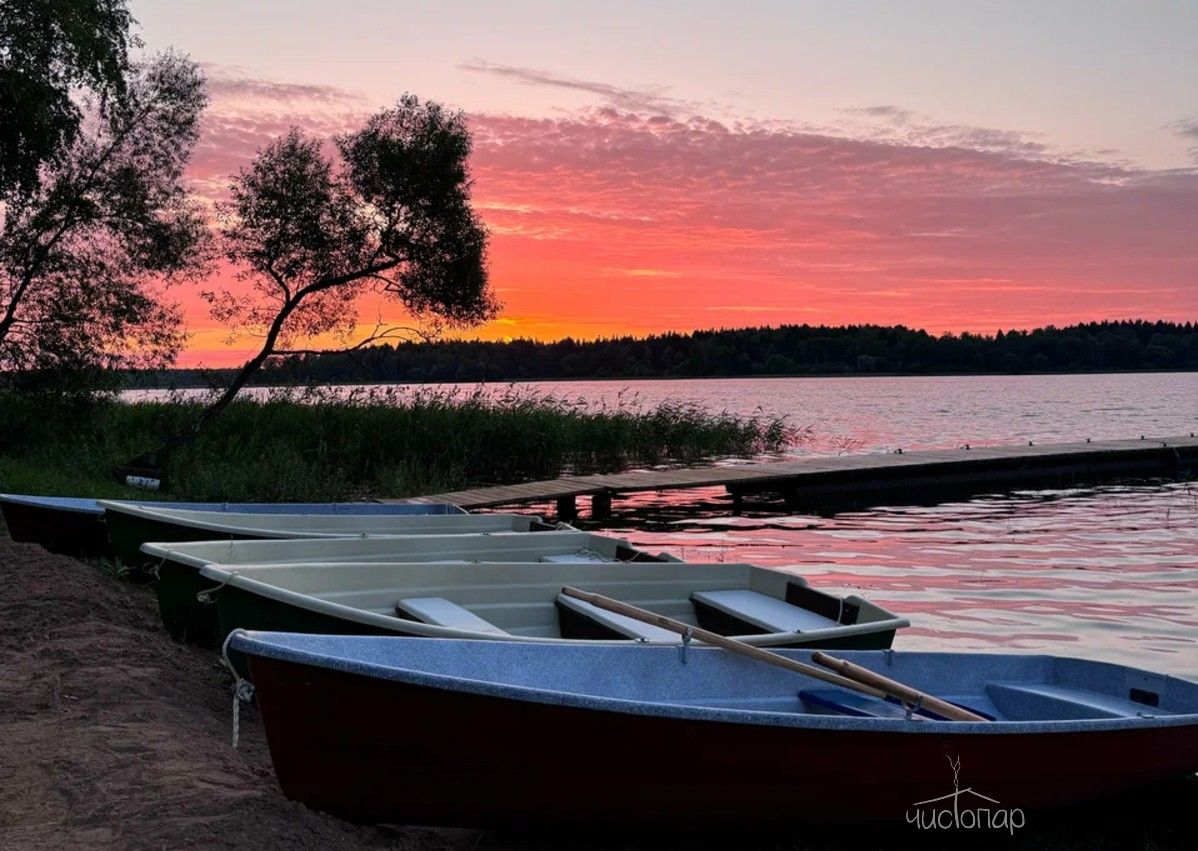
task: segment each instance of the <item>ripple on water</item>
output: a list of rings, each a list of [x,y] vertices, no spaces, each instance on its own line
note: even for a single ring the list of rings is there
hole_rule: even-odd
[[[663,550],[692,561],[743,561],[793,571],[837,593],[858,593],[910,618],[914,626],[898,636],[895,648],[1060,653],[1117,662],[1198,678],[1198,496],[1189,482],[1108,485],[1087,489],[1023,492],[931,506],[885,507],[830,516],[758,516],[729,518],[713,492],[699,508],[684,495],[640,496],[633,511],[610,529],[643,549]],[[689,517],[675,519],[684,503]]]

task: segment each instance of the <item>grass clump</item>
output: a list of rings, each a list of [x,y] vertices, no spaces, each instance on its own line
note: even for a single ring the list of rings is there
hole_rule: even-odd
[[[273,392],[262,398],[237,400],[200,436],[177,453],[168,471],[171,495],[182,499],[222,501],[323,501],[406,496],[485,484],[504,484],[570,474],[616,471],[634,466],[690,463],[728,456],[750,456],[782,450],[795,436],[782,419],[714,413],[686,404],[595,406],[513,388],[499,393],[482,388],[470,392],[378,388],[349,391],[311,390]],[[184,430],[202,408],[202,401],[176,398],[163,401],[124,402],[110,397],[56,398],[10,392],[0,395],[0,490],[120,497],[130,495],[109,474],[113,466],[160,444],[167,435]]]

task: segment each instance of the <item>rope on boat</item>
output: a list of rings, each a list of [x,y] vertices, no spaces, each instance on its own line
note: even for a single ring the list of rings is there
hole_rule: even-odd
[[[240,629],[235,629],[230,632],[223,643],[221,651],[221,660],[225,667],[232,671],[236,678],[233,689],[232,722],[232,745],[234,749],[238,748],[240,729],[240,706],[243,702],[247,704],[252,701],[254,693],[254,687],[251,682],[238,676],[228,656],[228,647],[233,636],[244,631]]]
[[[234,687],[233,702],[232,747],[237,750],[239,742],[239,722],[240,706],[242,702],[248,703],[253,699],[254,687],[248,680],[238,679]]]
[[[165,564],[166,558],[162,557],[156,564],[143,568],[144,572],[150,577],[155,580],[160,580],[160,568]]]
[[[217,585],[213,587],[197,593],[196,597],[197,601],[203,604],[211,604],[215,602],[215,597],[234,577],[238,575],[238,571],[230,571],[227,577]]]

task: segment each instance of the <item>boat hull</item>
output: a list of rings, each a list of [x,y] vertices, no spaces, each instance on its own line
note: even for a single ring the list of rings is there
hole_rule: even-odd
[[[396,629],[388,630],[290,605],[229,585],[214,592],[218,625],[216,644],[223,645],[228,635],[236,629],[242,629],[324,635],[378,635],[420,637],[402,631],[403,621],[396,618]],[[234,648],[225,650],[225,657],[236,675],[252,681],[253,675],[246,656]]]
[[[205,647],[218,647],[221,636],[215,601],[203,601],[197,598],[203,592],[214,588],[214,583],[202,577],[195,567],[164,559],[157,567],[157,580],[155,590],[162,623],[172,638]]]
[[[82,511],[50,504],[43,505],[5,501],[1,504],[4,519],[10,537],[17,542],[38,544],[51,552],[78,557],[103,557],[109,554],[108,538],[99,510],[92,512]]]
[[[114,554],[111,543],[110,514],[94,498],[46,497],[0,493],[0,506],[10,537],[17,542],[38,544],[50,551],[79,557],[118,558],[130,566],[139,566],[143,561],[137,549],[145,538],[130,549],[135,532],[128,529],[119,533],[122,553]],[[448,504],[294,503],[222,503],[149,501],[136,504],[148,507],[224,512],[249,511],[267,514],[311,513],[316,514],[359,513],[371,515],[433,515],[466,513],[459,508]],[[209,533],[200,538],[165,537],[154,539],[168,541],[212,539],[213,535]]]
[[[228,533],[218,535],[212,531],[121,512],[111,511],[105,513],[104,522],[106,527],[112,557],[135,573],[139,573],[152,563],[151,559],[140,551],[141,544],[148,542],[184,542],[219,539],[224,540],[245,540],[255,537]]]
[[[886,731],[802,728],[634,714],[460,692],[253,655],[249,660],[276,774],[288,798],[353,821],[503,827],[527,826],[700,827],[787,829],[806,823],[873,820],[903,824],[918,803],[954,792],[948,757],[961,760],[962,784],[994,800],[980,802],[992,821],[1000,809],[1023,813],[1079,803],[1174,778],[1198,765],[1198,732],[1191,726],[1052,733],[956,733],[911,735]]]
[[[652,556],[629,547],[625,542],[575,531],[554,531],[531,535],[520,533],[398,536],[393,538],[356,541],[344,539],[252,541],[247,548],[237,549],[227,541],[204,541],[196,548],[177,541],[160,547],[156,542],[141,550],[157,576],[155,587],[162,622],[173,638],[204,646],[218,646],[222,636],[214,602],[199,601],[196,596],[219,585],[219,581],[200,575],[200,566],[216,562],[228,569],[272,561],[261,548],[274,555],[301,561],[329,558],[350,563],[376,561],[510,561],[542,554],[571,554],[582,549],[603,558],[657,562],[665,556]]]

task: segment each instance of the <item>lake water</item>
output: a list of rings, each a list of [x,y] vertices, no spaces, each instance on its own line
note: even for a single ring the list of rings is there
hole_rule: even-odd
[[[616,502],[617,515],[606,527],[642,548],[667,551],[693,561],[750,562],[796,572],[829,591],[860,594],[912,619],[913,627],[899,634],[895,648],[1057,653],[1120,662],[1198,678],[1198,488],[1187,482],[1132,482],[1082,489],[985,496],[928,507],[893,506],[820,517],[759,512],[732,519],[722,489],[661,495],[643,494]],[[784,415],[809,436],[793,453],[875,452],[988,444],[1183,435],[1198,430],[1198,373],[1106,375],[763,379],[528,383],[517,388],[610,406],[684,401],[734,413]],[[471,393],[475,387],[443,385],[439,388]],[[488,392],[509,393],[510,385],[491,385]]]
[[[836,452],[847,446],[869,450],[924,448],[993,443],[1120,438],[1143,435],[1181,435],[1198,429],[1198,373],[1144,373],[1103,375],[703,379],[536,382],[485,385],[487,393],[534,392],[611,407],[626,405],[654,406],[666,400],[694,403],[710,409],[745,415],[785,415],[792,426],[810,430],[811,439],[795,450],[799,452]],[[387,389],[398,394],[438,391],[471,394],[479,385],[441,384],[437,385],[399,385]],[[140,390],[125,394],[130,399],[162,398],[166,392]],[[270,395],[269,388],[251,388],[246,394]],[[339,390],[364,392],[365,388],[345,388]]]
[[[642,496],[621,504],[626,514],[608,525],[608,530],[651,552],[666,551],[690,561],[747,562],[796,572],[824,590],[859,594],[911,619],[913,625],[896,638],[896,649],[954,649],[999,652],[1043,652],[1115,661],[1198,678],[1198,488],[1188,482],[1159,482],[989,496],[931,506],[897,506],[842,513],[827,517],[769,514],[732,517],[715,500],[719,490],[709,490],[699,510],[660,497]]]
[[[1120,482],[1089,488],[994,495],[931,506],[891,506],[821,517],[759,512],[731,518],[721,488],[678,494],[642,494],[616,502],[617,515],[605,528],[650,551],[663,550],[692,561],[749,562],[796,572],[828,591],[859,594],[911,619],[913,625],[896,638],[896,649],[952,649],[1000,652],[1041,652],[1107,660],[1198,678],[1198,488],[1190,482]],[[881,451],[973,444],[1182,435],[1198,429],[1198,374],[719,380],[542,383],[537,390],[613,405],[638,400],[647,406],[668,398],[741,413],[786,414],[793,425],[810,427],[810,439],[795,452]]]

